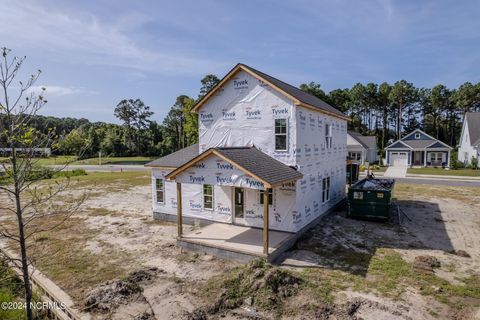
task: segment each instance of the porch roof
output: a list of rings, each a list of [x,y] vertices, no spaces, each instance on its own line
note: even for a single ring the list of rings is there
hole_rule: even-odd
[[[165,156],[145,164],[146,167],[151,167],[172,168],[177,168],[179,165],[189,161],[199,155],[199,144],[195,144],[184,148]]]
[[[273,158],[254,147],[217,147],[211,148],[175,169],[166,176],[167,179],[174,179],[177,175],[193,166],[199,161],[211,155],[215,155],[230,163],[245,173],[262,182],[269,188],[300,179],[304,176],[295,169]]]

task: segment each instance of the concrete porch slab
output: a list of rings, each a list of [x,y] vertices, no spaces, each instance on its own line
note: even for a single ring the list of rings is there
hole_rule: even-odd
[[[237,260],[246,262],[257,257],[266,257],[263,253],[263,230],[261,229],[222,223],[212,223],[212,224],[196,230],[177,239],[177,244],[185,249],[203,252],[223,258]],[[276,231],[269,231],[269,251],[268,260],[273,261],[282,253],[287,250],[295,243],[296,235],[292,233]]]

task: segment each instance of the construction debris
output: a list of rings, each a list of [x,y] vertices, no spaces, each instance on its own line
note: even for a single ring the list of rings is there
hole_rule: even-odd
[[[414,269],[425,272],[433,272],[435,268],[439,268],[441,264],[440,265],[440,261],[435,257],[426,255],[424,256],[419,256],[415,257],[413,264]]]
[[[392,189],[395,182],[395,180],[391,179],[377,179],[373,178],[371,179],[365,179],[358,183],[353,187],[358,188],[359,188],[367,190],[390,190]]]
[[[144,282],[152,280],[160,273],[165,272],[156,268],[147,268],[132,273],[124,279],[109,280],[101,284],[96,288],[87,293],[84,302],[85,310],[87,311],[108,312],[116,309],[119,305],[128,303],[136,298],[139,299],[144,299],[141,294],[143,290],[140,284]]]

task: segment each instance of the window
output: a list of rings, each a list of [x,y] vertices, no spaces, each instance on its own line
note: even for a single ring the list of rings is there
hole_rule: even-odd
[[[325,145],[327,149],[333,148],[332,147],[332,126],[330,124],[326,124],[325,129]]]
[[[275,119],[275,150],[280,151],[286,151],[287,149],[287,119]]]
[[[441,152],[434,152],[430,153],[430,158],[432,162],[437,161],[442,161],[443,156]]]
[[[213,191],[213,185],[204,184],[203,187],[203,199],[204,209],[214,210],[213,209],[213,196],[214,198]]]
[[[415,139],[420,139],[421,136],[420,133],[416,133],[415,135]]]
[[[360,161],[361,159],[361,152],[350,152],[349,151],[348,156],[350,159]]]
[[[164,198],[164,194],[165,190],[164,189],[164,180],[162,179],[158,179],[157,177],[156,182],[156,202],[159,203],[164,203],[165,199]]]
[[[329,201],[330,197],[330,177],[325,177],[327,178],[323,178],[322,183],[322,203]]]
[[[269,205],[272,205],[273,203],[273,190],[271,189],[269,189],[268,200]],[[264,191],[262,190],[260,190],[260,204],[263,205],[264,203]]]

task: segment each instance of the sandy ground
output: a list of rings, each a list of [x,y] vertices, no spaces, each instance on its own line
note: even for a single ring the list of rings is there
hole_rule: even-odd
[[[128,258],[122,267],[129,272],[149,267],[156,267],[163,271],[155,280],[142,283],[143,293],[128,303],[122,304],[109,314],[93,313],[93,319],[182,319],[203,304],[196,294],[198,284],[211,277],[225,272],[238,265],[234,262],[217,259],[211,256],[183,252],[175,246],[176,225],[152,221],[150,186],[137,186],[127,190],[106,192],[95,190],[77,215],[92,234],[85,243],[84,249],[99,257],[106,252],[115,252],[121,261],[122,254]],[[480,267],[480,199],[466,203],[460,200],[436,197],[432,193],[431,197],[419,197],[400,201],[400,206],[408,218],[404,217],[402,227],[347,219],[342,212],[329,216],[310,232],[310,236],[299,242],[296,247],[285,255],[282,265],[299,271],[306,266],[345,271],[345,267],[333,257],[325,257],[308,249],[314,246],[320,246],[334,253],[338,244],[354,252],[364,253],[376,248],[390,248],[400,253],[406,261],[412,262],[416,256],[428,254],[436,257],[443,267],[435,270],[435,274],[453,283],[459,278],[479,273]],[[338,304],[360,297],[364,302],[357,309],[355,317],[359,319],[452,319],[452,311],[445,305],[427,296],[422,296],[417,288],[409,288],[396,299],[389,299],[374,293],[356,292],[349,289],[339,291],[336,296]],[[476,309],[461,318],[477,320],[480,315]],[[451,250],[465,250],[472,258],[450,254]],[[245,317],[228,312],[222,319],[240,319]],[[365,272],[368,277],[366,266],[359,266],[355,273]]]
[[[88,214],[84,215],[86,225],[92,230],[101,230],[97,237],[88,241],[86,248],[93,253],[101,255],[103,250],[118,250],[128,255],[136,263],[128,268],[133,271],[147,267],[155,267],[167,272],[152,283],[143,285],[144,289],[143,295],[146,300],[136,301],[122,306],[115,312],[107,317],[111,319],[132,319],[144,312],[153,312],[155,319],[177,319],[198,307],[199,303],[191,293],[185,291],[182,281],[203,281],[238,264],[234,262],[222,261],[208,255],[200,255],[183,252],[175,246],[175,239],[178,227],[174,224],[153,221],[151,207],[151,190],[149,186],[139,186],[129,190],[127,194],[120,192],[107,194],[87,200],[83,206],[83,212],[87,212],[100,209],[109,213],[96,216]],[[98,315],[94,318],[103,319],[105,315]]]
[[[389,248],[399,252],[405,261],[413,263],[415,257],[427,255],[436,257],[440,262],[442,267],[434,270],[437,276],[455,284],[460,283],[457,279],[479,274],[480,266],[480,202],[475,199],[469,204],[459,200],[440,198],[432,194],[432,197],[417,197],[413,200],[402,200],[398,202],[402,211],[408,218],[403,215],[400,226],[354,220],[346,218],[346,212],[340,212],[327,218],[319,225],[312,230],[309,237],[297,245],[297,249],[288,252],[282,264],[289,267],[298,268],[308,266],[351,271],[356,273],[367,272],[360,267],[356,270],[349,270],[334,257],[339,245],[353,254],[370,252],[380,248]],[[456,316],[455,311],[431,297],[420,294],[418,288],[409,288],[401,296],[394,300],[366,293],[354,292],[350,290],[340,291],[337,295],[338,303],[358,297],[368,301],[359,307],[356,316],[366,319],[451,319]],[[457,319],[478,319],[480,309],[476,308],[463,315]],[[326,257],[312,252],[309,248],[320,246],[332,257]],[[449,253],[455,250],[464,250],[472,257],[468,258]]]

